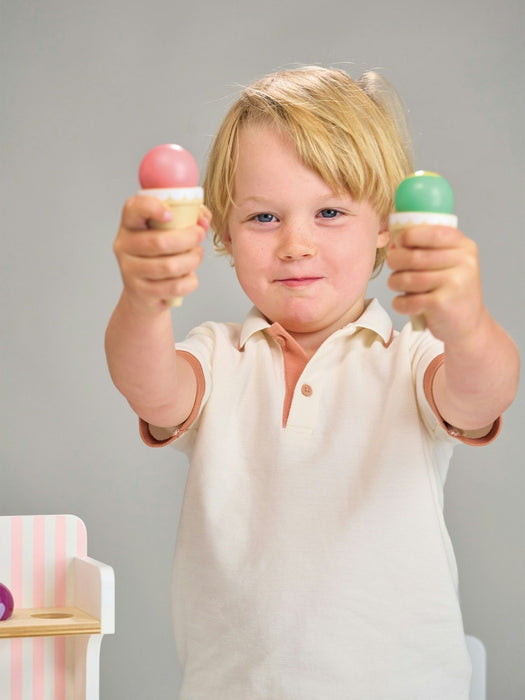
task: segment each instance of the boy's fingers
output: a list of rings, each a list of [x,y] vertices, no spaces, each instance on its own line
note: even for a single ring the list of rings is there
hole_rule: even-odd
[[[392,301],[392,306],[396,312],[405,315],[415,316],[431,309],[433,305],[433,300],[432,293],[422,293],[418,294],[408,294],[395,297]]]
[[[166,230],[139,230],[130,235],[117,238],[114,245],[116,252],[140,258],[166,257],[183,254],[193,249],[199,248],[204,236],[204,229],[198,225],[189,228],[174,231]]]
[[[443,278],[440,271],[426,271],[424,272],[401,272],[392,274],[387,281],[388,286],[392,291],[399,292],[406,294],[418,294],[432,292],[441,286]]]
[[[135,275],[149,281],[171,280],[183,277],[195,271],[199,266],[203,257],[203,248],[197,248],[180,255],[160,257],[147,261],[143,258],[134,258],[128,261],[128,268],[133,271]]]
[[[137,195],[127,200],[122,211],[122,226],[129,230],[143,230],[148,228],[148,220],[152,219],[161,222],[168,222],[173,216],[158,198],[142,195]]]
[[[199,218],[200,218],[204,219],[211,223],[212,216],[211,212],[207,206],[203,204],[200,206],[199,213]]]
[[[395,239],[396,245],[409,248],[443,248],[458,247],[464,238],[463,234],[456,227],[434,226],[415,226],[405,229],[398,234]]]
[[[410,247],[396,248],[389,251],[387,258],[387,264],[390,269],[394,271],[413,270],[444,270],[455,266],[460,262],[457,249],[451,248],[426,248],[421,247]]]

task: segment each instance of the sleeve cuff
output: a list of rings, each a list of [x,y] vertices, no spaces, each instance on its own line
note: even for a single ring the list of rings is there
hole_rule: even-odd
[[[192,368],[196,378],[197,386],[196,396],[194,404],[190,414],[186,420],[174,430],[174,434],[163,440],[156,439],[150,432],[149,425],[146,421],[139,417],[139,430],[140,436],[144,443],[150,447],[162,447],[171,443],[185,433],[193,424],[197,418],[200,412],[205,391],[205,379],[203,370],[199,361],[195,356],[188,352],[180,350],[176,352],[187,361]]]
[[[438,410],[435,402],[432,390],[434,378],[439,368],[443,365],[445,357],[443,353],[433,359],[428,366],[425,372],[424,379],[424,393],[429,404],[442,427],[448,435],[467,445],[478,446],[482,446],[490,443],[496,438],[501,429],[502,420],[500,416],[495,420],[487,434],[481,437],[475,437],[469,436],[468,431],[464,431],[454,427],[449,424],[443,419]]]

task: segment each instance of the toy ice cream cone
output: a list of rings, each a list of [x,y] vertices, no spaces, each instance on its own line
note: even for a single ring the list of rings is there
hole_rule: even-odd
[[[186,228],[197,223],[200,209],[203,202],[203,189],[197,185],[198,179],[198,167],[190,153],[178,145],[172,144],[166,144],[155,147],[146,154],[139,167],[139,180],[142,188],[137,194],[152,196],[162,200],[164,206],[172,212],[173,216],[171,220],[165,223],[152,220],[148,222],[151,228],[166,230],[177,230]],[[165,300],[171,306],[182,306],[182,297]]]
[[[454,198],[451,186],[444,178],[435,173],[427,171],[417,171],[403,180],[397,189],[395,197],[396,212],[389,216],[389,229],[395,242],[401,231],[415,225],[439,225],[457,227],[458,219],[452,212],[454,204]],[[411,316],[412,327],[416,330],[424,330],[427,326],[423,315]]]

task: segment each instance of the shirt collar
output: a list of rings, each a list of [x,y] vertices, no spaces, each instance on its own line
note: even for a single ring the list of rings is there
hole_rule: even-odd
[[[365,300],[366,306],[364,312],[356,321],[349,324],[335,333],[333,335],[351,335],[359,329],[366,329],[371,331],[377,335],[383,342],[386,347],[391,342],[393,335],[393,326],[390,318],[377,299]],[[269,328],[278,326],[280,324],[271,324],[256,307],[252,307],[243,324],[241,330],[239,342],[239,349],[242,349],[250,338],[259,332]]]
[[[239,349],[243,348],[250,337],[259,332],[271,327],[272,325],[256,307],[252,307],[245,320],[241,328],[239,343]]]

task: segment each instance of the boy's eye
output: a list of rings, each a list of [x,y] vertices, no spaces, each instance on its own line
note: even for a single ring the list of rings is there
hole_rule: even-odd
[[[274,215],[267,213],[263,213],[257,215],[253,217],[254,219],[255,220],[261,223],[269,223],[275,220],[275,219]]]
[[[321,217],[326,218],[333,218],[337,217],[340,212],[338,210],[334,209],[323,209],[320,213]]]

